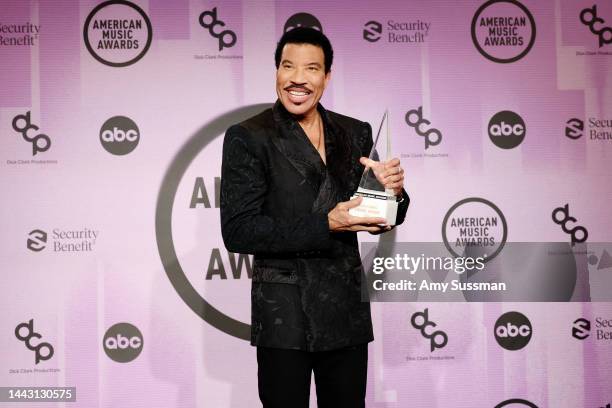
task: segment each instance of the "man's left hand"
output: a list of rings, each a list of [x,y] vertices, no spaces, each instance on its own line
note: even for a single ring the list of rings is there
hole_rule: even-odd
[[[363,165],[372,169],[378,181],[387,189],[393,190],[394,194],[399,197],[402,195],[402,190],[404,186],[404,171],[400,166],[400,161],[397,157],[385,162],[378,162],[365,157],[361,157],[359,162]]]

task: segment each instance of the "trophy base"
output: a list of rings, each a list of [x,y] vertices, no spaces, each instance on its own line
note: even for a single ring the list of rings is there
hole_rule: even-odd
[[[398,204],[394,195],[389,195],[383,192],[366,189],[360,187],[354,194],[351,199],[361,196],[363,199],[360,205],[349,210],[349,214],[360,217],[379,217],[387,220],[387,224],[393,226],[396,222]]]

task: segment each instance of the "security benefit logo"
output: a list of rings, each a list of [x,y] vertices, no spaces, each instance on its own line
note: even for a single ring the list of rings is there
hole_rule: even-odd
[[[25,142],[31,145],[32,156],[48,151],[50,149],[52,142],[49,136],[39,131],[40,129],[36,124],[32,123],[31,111],[28,111],[23,114],[19,114],[14,117],[12,121],[12,128]]]
[[[589,137],[585,138],[590,142],[595,142],[599,141],[604,142],[608,142],[612,141],[612,119],[601,119],[593,117],[589,117],[586,122],[587,127],[585,130],[585,121],[578,118],[571,118],[566,122],[565,135],[568,139],[577,140],[586,134]]]
[[[117,323],[109,328],[106,332],[103,339],[103,348],[107,356],[115,362],[124,363],[130,362],[134,360],[139,356],[143,349],[143,335],[137,327],[129,323]]]
[[[28,47],[37,46],[38,44],[39,37],[41,26],[28,21],[20,21],[22,22],[7,24],[0,23],[0,48],[5,47]]]
[[[124,116],[115,116],[105,121],[99,132],[99,139],[104,149],[111,154],[122,156],[131,153],[137,146],[140,140],[140,130],[133,120]]]
[[[42,341],[42,335],[34,330],[34,320],[30,319],[29,321],[18,324],[15,329],[15,337],[24,344],[26,348],[34,353],[34,361],[36,365],[43,361],[46,361],[52,358],[54,353],[54,348],[50,343]]]
[[[599,13],[597,4],[595,4],[591,7],[581,10],[579,17],[581,23],[588,28],[589,31],[593,34],[597,41],[599,48],[609,45],[612,41],[612,15],[606,16],[605,21]]]
[[[437,324],[429,319],[429,312],[427,307],[421,312],[417,312],[412,315],[411,322],[412,327],[420,331],[422,336],[429,341],[430,349],[432,353],[437,349],[444,348],[448,343],[448,336],[443,330],[436,330]]]
[[[584,226],[575,224],[578,222],[576,218],[570,215],[569,203],[554,209],[552,213],[552,219],[554,223],[560,225],[563,232],[570,236],[572,247],[577,243],[582,243],[586,241],[588,237],[588,230]]]
[[[381,41],[387,43],[397,45],[407,45],[423,43],[425,42],[431,27],[431,22],[429,22],[418,19],[406,21],[398,18],[390,18],[381,23],[375,20],[371,20],[365,23],[363,27],[363,39],[372,43]]]
[[[451,255],[458,257],[468,254],[475,256],[482,256],[486,263],[499,254],[506,242],[508,231],[506,220],[501,210],[492,202],[483,198],[471,197],[456,202],[447,212],[442,223],[442,239],[447,249]]]
[[[498,147],[504,149],[511,149],[516,147],[522,143],[526,135],[527,128],[524,121],[517,113],[510,111],[502,111],[495,114],[490,120],[488,126],[488,134],[491,141]]]
[[[494,331],[494,335],[496,340],[501,347],[507,350],[515,351],[523,348],[528,344],[531,339],[533,331],[532,326],[529,320],[524,314],[514,311],[506,313],[499,317],[495,324]]]
[[[31,231],[28,235],[26,246],[28,249],[34,252],[39,252],[46,248],[47,238],[48,237],[46,232],[39,229],[34,229],[36,230]]]
[[[440,130],[432,126],[431,121],[424,117],[423,110],[423,106],[418,106],[420,107],[408,111],[405,116],[405,121],[409,127],[413,128],[417,135],[423,138],[424,142],[424,146],[426,150],[433,146],[439,145],[442,141],[442,134]]]
[[[32,252],[39,253],[49,246],[51,247],[50,251],[57,253],[73,253],[90,252],[94,251],[97,239],[99,235],[99,230],[87,228],[69,229],[71,228],[52,228],[50,233],[41,229],[34,229],[28,233],[26,243],[26,248]]]
[[[585,318],[579,318],[574,321],[571,329],[572,337],[579,340],[585,340],[590,337],[593,341],[600,342],[604,342],[607,344],[611,344],[612,340],[612,318],[608,317],[596,316],[592,321]]]
[[[536,37],[536,26],[534,18],[528,8],[518,1],[514,0],[489,0],[480,6],[475,13],[471,23],[471,37],[477,51],[488,60],[498,63],[513,63],[525,57],[534,45]]]
[[[113,67],[123,67],[131,65],[143,58],[151,45],[153,32],[151,23],[146,13],[137,5],[125,0],[111,0],[99,4],[91,10],[86,19],[83,28],[84,43],[88,51],[96,60],[105,65]]]
[[[156,236],[160,256],[170,283],[189,308],[204,321],[227,334],[245,340],[250,340],[250,291],[253,262],[251,255],[232,253],[226,250],[221,236],[220,217],[220,174],[223,137],[226,129],[268,108],[270,104],[262,104],[243,107],[226,113],[205,124],[184,144],[170,163],[161,185],[156,207]]]

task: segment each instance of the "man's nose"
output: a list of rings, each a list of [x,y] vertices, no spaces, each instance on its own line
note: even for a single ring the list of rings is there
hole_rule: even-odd
[[[293,71],[290,80],[297,85],[302,85],[306,83],[304,72],[304,70],[300,68],[298,68]]]

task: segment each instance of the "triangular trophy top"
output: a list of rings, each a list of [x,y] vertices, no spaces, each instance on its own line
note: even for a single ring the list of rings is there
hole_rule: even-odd
[[[381,161],[381,160],[377,148],[379,141],[387,146],[381,146],[385,154],[382,161],[390,160],[391,156],[391,146],[389,126],[389,114],[387,109],[383,115],[376,137],[373,142],[372,148],[368,157],[372,160]],[[385,189],[383,185],[378,181],[369,167],[366,167],[359,183],[359,188],[362,189],[371,190],[381,192],[385,192],[389,195],[394,195],[393,191],[389,189]],[[381,141],[381,136],[383,133],[383,128],[385,125],[385,131]]]

